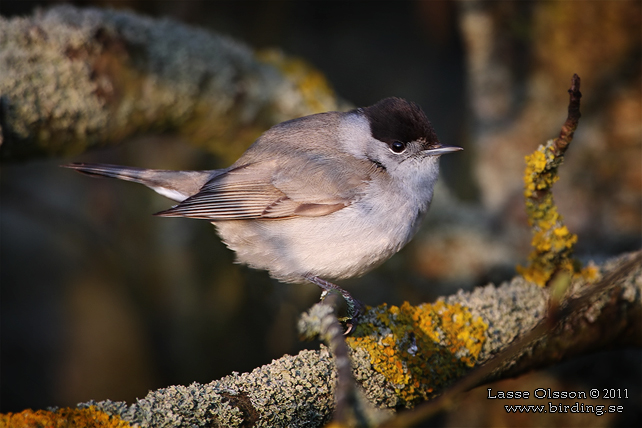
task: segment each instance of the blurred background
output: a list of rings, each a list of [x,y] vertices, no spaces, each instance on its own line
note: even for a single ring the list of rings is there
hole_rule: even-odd
[[[442,158],[442,175],[428,218],[415,240],[383,266],[361,278],[341,283],[367,305],[429,302],[444,294],[510,279],[529,254],[530,243],[521,190],[524,156],[558,134],[566,115],[571,74],[582,77],[582,118],[553,193],[570,230],[579,235],[576,255],[583,261],[603,259],[642,247],[642,3],[638,1],[545,2],[353,1],[76,1],[74,6],[124,9],[155,17],[166,17],[232,37],[258,51],[273,48],[306,61],[325,75],[339,97],[357,106],[367,106],[387,96],[400,96],[421,104],[443,143],[462,146],[466,151]],[[208,169],[228,166],[233,161],[200,149],[173,135],[143,135],[114,148],[95,150],[73,158],[5,162],[0,172],[0,412],[71,405],[92,399],[131,400],[144,397],[147,391],[174,384],[207,383],[235,371],[244,372],[317,343],[300,343],[295,332],[296,318],[319,298],[319,290],[313,285],[283,285],[269,278],[267,274],[233,264],[233,254],[221,243],[212,226],[204,221],[151,217],[152,213],[168,208],[171,202],[143,187],[129,183],[91,179],[58,167],[62,163],[85,161],[168,169]],[[556,425],[625,426],[642,418],[640,402],[642,355],[639,350],[616,350],[577,359],[554,368],[511,381],[561,389],[630,388],[633,397],[625,402],[626,415],[529,422],[510,420],[506,425]],[[1,1],[0,12],[4,17],[26,16],[60,1]],[[495,425],[506,417],[498,407],[466,403],[477,425]],[[443,424],[467,425],[460,414],[444,417]],[[523,388],[513,383],[503,389]]]

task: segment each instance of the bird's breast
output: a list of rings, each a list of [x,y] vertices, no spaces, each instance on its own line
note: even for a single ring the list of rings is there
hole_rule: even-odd
[[[345,208],[328,215],[313,217],[296,217],[279,220],[240,220],[215,222],[217,228],[227,246],[236,252],[238,261],[255,268],[268,270],[273,277],[288,282],[299,282],[304,275],[311,274],[328,279],[340,279],[362,275],[389,258],[401,249],[413,236],[429,202],[421,203],[398,192],[383,195],[378,192],[370,192]]]

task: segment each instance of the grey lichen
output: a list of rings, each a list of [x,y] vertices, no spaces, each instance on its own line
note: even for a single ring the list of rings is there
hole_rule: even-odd
[[[72,49],[83,43],[83,35],[81,31],[74,31],[62,26],[57,32],[53,30],[57,25],[50,19],[43,19],[37,24],[29,19],[19,18],[8,20],[0,17],[0,93],[2,97],[3,132],[11,132],[16,139],[29,139],[41,143],[50,142],[54,145],[60,145],[66,142],[52,138],[72,132],[78,135],[91,135],[108,125],[108,114],[103,101],[95,96],[86,96],[95,92],[97,84],[89,79],[87,65],[77,61],[70,60],[65,53],[66,48]],[[12,140],[5,137],[5,145]]]
[[[506,346],[516,338],[533,328],[545,314],[548,300],[546,290],[530,285],[521,277],[516,277],[509,283],[502,284],[499,288],[492,284],[474,289],[471,293],[460,291],[453,295],[440,299],[449,304],[459,303],[469,308],[474,317],[479,316],[488,324],[487,336],[478,359],[485,362],[494,352]]]
[[[115,414],[132,423],[138,424],[142,427],[181,427],[204,426],[237,427],[246,426],[283,427],[322,426],[331,417],[334,406],[334,387],[336,380],[333,361],[326,348],[316,351],[303,351],[296,356],[287,355],[249,373],[241,374],[235,373],[206,385],[174,386],[150,392],[146,397],[129,406],[124,403],[108,401],[83,403],[81,407],[93,405],[110,414]]]
[[[287,119],[338,107],[334,94],[323,78],[317,82],[329,96],[318,97],[312,102],[301,87],[299,75],[292,78],[277,66],[261,61],[250,48],[229,38],[201,29],[189,27],[169,19],[153,19],[126,12],[96,9],[80,9],[64,4],[26,18],[0,18],[0,125],[3,138],[1,156],[6,159],[77,153],[90,146],[115,143],[134,134],[150,131],[173,131],[181,133],[194,142],[216,151],[221,142],[239,141],[236,156],[267,127]]]

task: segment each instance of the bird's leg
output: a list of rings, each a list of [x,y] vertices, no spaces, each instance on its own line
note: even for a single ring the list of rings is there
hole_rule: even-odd
[[[357,324],[359,316],[363,314],[365,310],[365,306],[360,301],[356,299],[348,292],[335,284],[310,274],[307,274],[303,277],[310,282],[318,286],[322,289],[321,300],[322,300],[330,293],[336,293],[341,295],[346,302],[348,309],[348,316],[351,318],[346,322],[347,330],[343,333],[346,335],[353,331]]]

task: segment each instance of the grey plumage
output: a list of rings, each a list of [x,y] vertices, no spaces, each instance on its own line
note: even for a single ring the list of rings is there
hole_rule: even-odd
[[[410,240],[428,209],[437,177],[439,155],[462,149],[440,145],[430,123],[417,105],[398,98],[388,98],[372,106],[344,113],[329,112],[283,122],[266,131],[230,168],[207,171],[166,171],[93,164],[74,164],[66,166],[88,174],[101,175],[141,183],[180,203],[157,215],[206,219],[214,224],[226,245],[236,252],[238,261],[255,268],[268,270],[275,278],[288,282],[312,281],[325,288],[315,277],[338,279],[361,275],[392,256]]]
[[[75,163],[62,166],[88,175],[101,176],[113,178],[142,184],[175,201],[181,201],[198,192],[206,182],[220,174],[221,170],[199,171],[178,171],[146,169],[105,164],[79,163]]]

